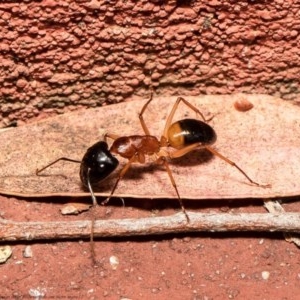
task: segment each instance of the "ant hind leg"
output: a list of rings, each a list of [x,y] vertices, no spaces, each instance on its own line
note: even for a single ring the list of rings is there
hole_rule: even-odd
[[[144,120],[143,115],[149,104],[152,101],[153,97],[153,90],[151,89],[150,99],[145,103],[140,113],[139,114],[139,119],[144,132],[146,135],[150,135],[150,132]]]
[[[234,167],[247,178],[247,179],[250,183],[259,187],[265,188],[269,188],[272,186],[269,184],[261,184],[254,181],[235,163],[211,147],[206,145],[206,146],[203,147],[208,150],[210,152],[223,160],[229,164]]]
[[[182,97],[178,97],[172,108],[172,109],[166,121],[163,133],[161,137],[161,143],[163,146],[167,145],[168,141],[168,131],[170,126],[171,126],[173,118],[177,110],[180,103],[181,102],[182,102],[189,108],[194,111],[197,115],[201,117],[204,122],[206,123],[212,119],[206,119],[199,109],[198,109],[193,105]]]

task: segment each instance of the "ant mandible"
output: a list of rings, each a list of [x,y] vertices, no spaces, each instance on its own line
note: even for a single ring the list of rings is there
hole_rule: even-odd
[[[179,158],[196,149],[205,149],[234,167],[247,178],[250,183],[259,187],[271,187],[267,185],[260,184],[254,181],[235,163],[210,146],[216,141],[216,134],[213,128],[207,124],[208,121],[198,109],[182,97],[178,97],[168,117],[160,140],[156,137],[151,135],[149,130],[144,120],[143,115],[153,98],[152,92],[150,98],[144,105],[139,115],[139,119],[145,135],[118,136],[114,134],[106,133],[104,137],[104,141],[97,142],[87,150],[81,161],[64,157],[58,159],[35,172],[38,175],[47,168],[61,160],[80,163],[80,178],[83,185],[87,187],[91,195],[93,205],[97,205],[97,201],[92,188],[93,184],[105,179],[115,170],[119,163],[113,153],[129,160],[121,170],[109,196],[100,204],[106,204],[113,195],[119,182],[124,176],[133,163],[145,163],[146,156],[154,156],[156,163],[165,167],[171,182],[175,190],[179,203],[188,222],[189,218],[182,201],[167,159]],[[183,119],[172,123],[173,117],[181,101],[183,103],[203,119],[203,121],[196,119]],[[109,149],[107,141],[108,137],[114,141]]]

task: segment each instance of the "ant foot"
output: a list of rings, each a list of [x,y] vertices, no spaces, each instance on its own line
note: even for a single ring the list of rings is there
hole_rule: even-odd
[[[273,186],[270,184],[260,184],[259,186],[263,188],[270,188]]]

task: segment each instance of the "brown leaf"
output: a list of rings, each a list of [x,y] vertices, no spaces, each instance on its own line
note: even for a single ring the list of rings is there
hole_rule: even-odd
[[[217,132],[218,138],[214,148],[235,162],[254,180],[260,183],[272,183],[272,188],[262,188],[251,185],[244,176],[228,164],[216,157],[212,157],[202,151],[195,151],[183,157],[172,161],[171,168],[182,198],[195,199],[244,198],[291,196],[300,195],[300,150],[300,108],[288,102],[265,95],[245,95],[241,96],[254,104],[253,109],[242,114],[234,109],[233,103],[242,95],[187,97],[187,100],[194,104],[207,116],[215,115],[210,123]],[[28,197],[61,196],[89,196],[82,186],[79,177],[79,163],[60,162],[43,172],[44,176],[35,176],[35,170],[62,156],[66,156],[75,159],[81,159],[87,148],[100,139],[105,132],[115,133],[120,135],[143,134],[137,115],[144,103],[140,101],[119,104],[67,114],[29,125],[1,132],[0,159],[0,193],[4,194]],[[135,164],[118,186],[115,196],[143,198],[176,198],[176,195],[165,170],[160,166]],[[166,118],[175,101],[175,97],[155,98],[144,115],[151,133],[159,137],[162,133]],[[96,196],[107,196],[116,177],[112,176],[100,184]],[[175,117],[179,119],[189,116],[195,118],[195,113],[181,105]]]

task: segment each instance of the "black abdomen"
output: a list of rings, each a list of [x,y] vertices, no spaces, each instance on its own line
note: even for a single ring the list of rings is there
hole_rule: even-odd
[[[214,130],[211,126],[206,123],[199,120],[193,119],[183,119],[172,124],[168,131],[168,139],[171,146],[178,149],[188,145],[196,143],[207,144],[213,144],[216,139],[216,134]]]

